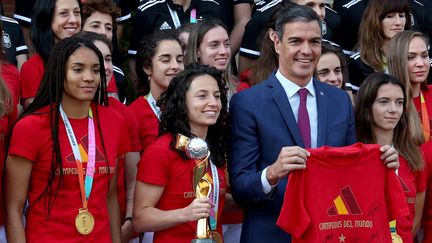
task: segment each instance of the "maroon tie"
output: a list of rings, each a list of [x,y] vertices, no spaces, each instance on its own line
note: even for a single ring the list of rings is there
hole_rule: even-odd
[[[298,126],[299,128],[304,142],[305,148],[310,148],[311,146],[311,139],[310,124],[308,112],[307,107],[307,97],[308,91],[306,88],[302,88],[298,91],[300,98],[300,102],[298,110]]]

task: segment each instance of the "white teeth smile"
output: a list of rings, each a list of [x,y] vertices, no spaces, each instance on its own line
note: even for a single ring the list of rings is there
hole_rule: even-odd
[[[310,59],[298,59],[299,62],[306,63],[310,63],[313,61]]]
[[[213,111],[205,111],[204,113],[207,115],[214,115],[217,113]]]

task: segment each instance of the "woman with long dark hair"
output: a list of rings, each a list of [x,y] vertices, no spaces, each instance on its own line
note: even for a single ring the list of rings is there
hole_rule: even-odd
[[[44,77],[34,100],[13,125],[8,141],[8,155],[6,163],[6,178],[7,236],[9,242],[87,242],[91,241],[112,242],[121,242],[119,207],[117,197],[117,159],[127,152],[129,148],[126,126],[122,117],[105,106],[108,105],[103,56],[94,44],[81,38],[69,37],[59,42],[53,49],[48,59]],[[26,213],[26,226],[24,230],[22,215],[26,198],[29,204]]]
[[[369,144],[376,143],[382,146],[387,145],[392,145],[399,153],[399,158],[400,166],[396,171],[399,177],[404,190],[410,213],[407,217],[401,218],[396,220],[396,226],[393,230],[402,238],[403,242],[413,242],[413,237],[415,237],[420,226],[425,197],[426,177],[426,172],[420,145],[413,142],[413,135],[410,120],[411,118],[406,105],[408,101],[405,90],[405,86],[397,79],[392,76],[381,73],[373,73],[363,82],[357,95],[355,110],[357,139],[361,142]]]
[[[80,1],[76,0],[38,0],[35,4],[32,14],[31,29],[31,38],[35,54],[26,62],[22,66],[20,73],[22,81],[22,105],[27,108],[34,98],[43,77],[49,54],[54,45],[64,38],[69,37],[81,31],[81,14]]]
[[[138,168],[134,208],[134,229],[140,231],[154,231],[154,242],[189,242],[194,239],[197,226],[197,220],[208,217],[212,214],[215,224],[211,224],[210,230],[221,234],[221,227],[220,216],[223,209],[226,184],[224,171],[226,150],[227,100],[225,85],[221,72],[212,67],[193,64],[177,75],[171,82],[167,91],[163,94],[158,102],[161,112],[160,137],[145,150],[139,163]],[[213,183],[211,195],[196,199],[192,181],[196,161],[187,157],[183,151],[176,148],[176,137],[179,133],[190,138],[197,137],[206,141],[210,152],[207,172],[211,175]]]

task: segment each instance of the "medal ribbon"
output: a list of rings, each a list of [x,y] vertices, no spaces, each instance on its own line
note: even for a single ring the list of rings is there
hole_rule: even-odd
[[[65,126],[69,141],[76,161],[78,172],[79,182],[82,200],[84,210],[87,209],[87,204],[92,188],[93,180],[95,169],[95,158],[96,150],[95,131],[93,119],[93,115],[90,107],[89,109],[88,126],[88,157],[85,182],[84,184],[84,172],[82,163],[82,159],[81,155],[76,138],[71,125],[61,105],[60,106],[60,113]]]
[[[148,102],[151,108],[158,119],[159,120],[160,120],[160,116],[161,114],[160,109],[157,105],[155,98],[152,95],[150,91],[149,94],[145,96],[145,98]]]
[[[179,19],[178,15],[176,11],[170,8],[170,7],[167,2],[167,6],[173,22],[176,29],[178,29],[181,25],[181,23]],[[191,11],[190,16],[190,23],[195,24],[193,23],[197,23],[197,17],[196,19],[197,13],[197,12],[195,8],[194,7]]]
[[[210,222],[210,230],[214,231],[217,227],[218,208],[219,200],[219,191],[220,189],[219,178],[216,166],[215,165],[212,161],[210,161],[211,171],[212,176],[213,180],[213,188],[214,188],[213,192],[210,196],[210,199],[215,206],[211,209],[209,220]]]
[[[426,105],[424,96],[423,95],[421,91],[420,94],[421,110],[421,114],[423,130],[425,141],[429,141],[430,139],[430,126],[429,117]]]
[[[196,13],[196,9],[194,7],[191,11],[190,16],[190,23],[195,24],[193,23],[197,23]]]

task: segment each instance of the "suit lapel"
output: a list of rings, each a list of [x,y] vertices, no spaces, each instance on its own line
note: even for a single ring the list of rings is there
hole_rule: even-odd
[[[317,136],[317,147],[321,147],[325,144],[327,128],[327,108],[326,101],[325,92],[322,88],[321,84],[318,80],[314,79],[313,80],[316,93],[317,109],[318,113]]]
[[[304,147],[304,143],[301,136],[300,131],[297,124],[293,113],[287,96],[282,86],[277,79],[274,74],[269,78],[268,86],[270,94],[272,95],[273,99],[280,111],[289,130],[293,137],[295,141],[296,145]]]

